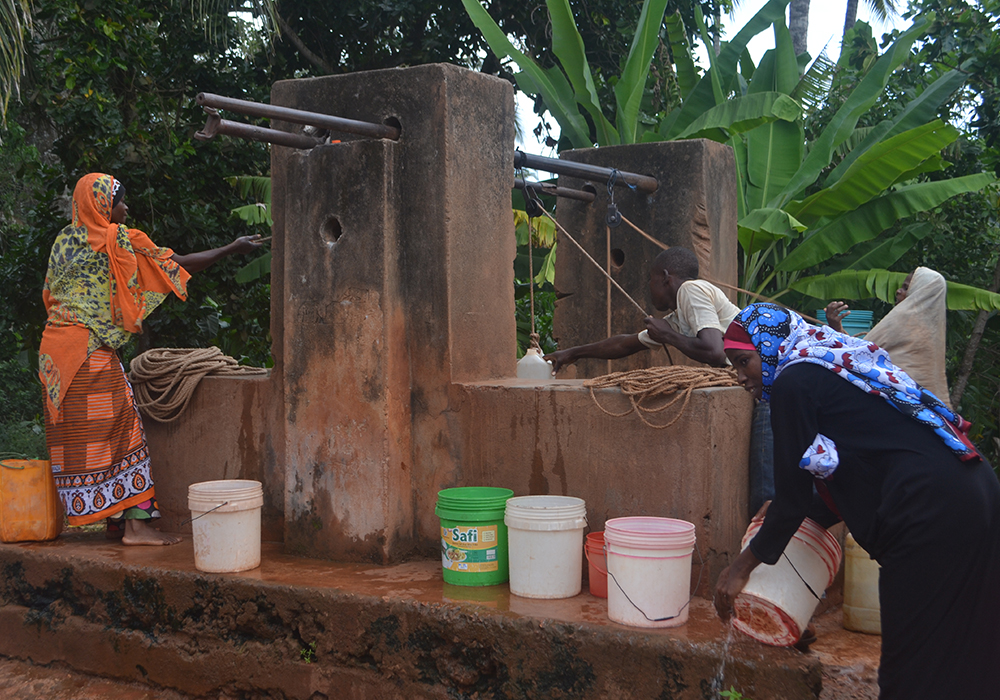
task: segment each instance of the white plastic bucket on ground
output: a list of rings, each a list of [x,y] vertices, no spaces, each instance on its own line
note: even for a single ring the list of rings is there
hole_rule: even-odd
[[[239,572],[260,566],[261,510],[263,504],[262,483],[250,480],[219,480],[190,484],[188,491],[188,497],[192,520],[195,566],[200,571],[214,573]]]
[[[611,519],[606,522],[604,534],[607,560],[608,615],[610,620],[626,625],[638,627],[674,627],[684,624],[689,616],[691,561],[695,540],[695,526],[690,522],[668,518],[637,516]]]
[[[504,521],[508,529],[509,559],[509,583],[511,593],[527,598],[548,599],[568,598],[580,594],[582,586],[583,531],[586,526],[586,505],[583,499],[568,496],[538,495],[509,498],[506,503]]]
[[[845,541],[844,564],[845,571],[844,584],[843,625],[846,629],[871,634],[881,634],[879,590],[878,586],[880,567],[856,541],[849,532]]]
[[[800,639],[822,595],[832,582],[839,568],[842,554],[838,541],[815,521],[806,518],[775,565],[760,564],[751,574],[747,584],[734,603],[733,625],[742,632],[763,643],[775,646],[790,646]],[[742,540],[744,550],[760,528],[762,520],[753,520]]]

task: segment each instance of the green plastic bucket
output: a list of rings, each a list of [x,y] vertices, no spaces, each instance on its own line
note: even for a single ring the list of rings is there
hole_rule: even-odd
[[[505,503],[514,494],[511,489],[491,487],[458,487],[439,491],[435,514],[440,518],[443,577],[448,584],[464,586],[489,586],[506,582],[509,576],[507,527],[504,522]]]

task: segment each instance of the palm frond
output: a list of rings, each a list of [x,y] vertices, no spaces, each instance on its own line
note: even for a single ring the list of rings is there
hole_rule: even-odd
[[[25,38],[32,30],[32,0],[0,0],[0,115],[5,120],[7,109],[11,96],[19,96],[20,79],[24,72]]]

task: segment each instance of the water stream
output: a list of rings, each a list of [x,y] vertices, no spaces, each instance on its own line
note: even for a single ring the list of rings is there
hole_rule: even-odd
[[[727,627],[727,635],[723,645],[719,668],[714,677],[710,686],[712,693],[712,697],[717,700],[721,698],[721,692],[727,688],[722,687],[724,682],[726,664],[729,659],[729,650],[734,634],[734,627],[730,623]]]

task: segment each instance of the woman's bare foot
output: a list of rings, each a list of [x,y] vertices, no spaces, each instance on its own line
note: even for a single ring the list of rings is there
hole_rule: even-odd
[[[126,519],[125,532],[121,542],[125,545],[138,546],[158,546],[175,544],[180,542],[181,538],[177,536],[163,533],[151,526],[146,520],[134,519]]]

